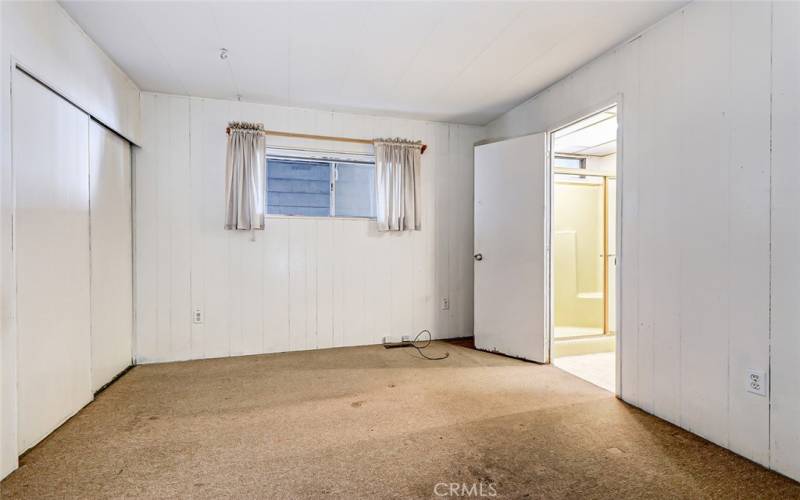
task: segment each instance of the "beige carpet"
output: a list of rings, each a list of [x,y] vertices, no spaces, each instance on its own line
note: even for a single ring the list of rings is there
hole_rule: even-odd
[[[180,498],[427,498],[449,490],[437,483],[483,484],[486,495],[496,490],[498,498],[800,498],[800,485],[620,402],[609,393],[553,367],[530,364],[453,345],[435,343],[429,351],[450,350],[450,359],[437,362],[423,360],[411,349],[386,350],[376,346],[155,365],[136,367],[21,460],[21,467],[2,483],[1,498],[106,498],[111,497]]]

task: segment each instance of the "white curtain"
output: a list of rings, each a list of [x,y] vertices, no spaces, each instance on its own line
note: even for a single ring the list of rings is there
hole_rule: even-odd
[[[225,230],[257,230],[264,229],[264,219],[266,143],[262,124],[230,122],[227,149],[225,196],[226,209]]]
[[[374,141],[376,157],[376,175],[377,219],[379,231],[421,230],[421,189],[420,185],[421,143],[401,140],[386,140],[378,139]]]

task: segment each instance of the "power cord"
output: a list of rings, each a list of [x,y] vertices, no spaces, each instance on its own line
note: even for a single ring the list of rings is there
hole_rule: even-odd
[[[422,357],[429,360],[441,360],[445,359],[449,357],[449,352],[445,352],[445,354],[441,356],[437,357],[433,357],[426,355],[422,350],[426,348],[431,344],[432,340],[432,335],[430,331],[426,329],[419,332],[411,343],[411,346],[415,348]],[[425,344],[421,346],[416,344],[420,341],[420,337],[427,332],[428,338],[424,340]]]

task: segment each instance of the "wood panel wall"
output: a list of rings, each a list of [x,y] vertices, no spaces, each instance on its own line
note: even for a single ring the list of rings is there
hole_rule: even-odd
[[[472,335],[472,264],[473,143],[480,139],[484,129],[475,127],[146,93],[142,97],[143,147],[135,152],[136,358],[141,363],[381,343],[382,337],[414,334],[425,327],[438,338]],[[254,233],[223,231],[223,197],[226,138],[224,130],[229,120],[261,121],[270,129],[316,134],[358,137],[397,136],[423,140],[429,147],[422,159],[423,231],[398,234],[378,234],[374,220],[295,217],[270,217],[265,231]],[[198,304],[204,311],[203,324],[192,323],[191,310]],[[440,299],[449,298],[450,310],[440,310]],[[321,147],[311,140],[307,147]]]
[[[798,170],[794,146],[800,138],[797,103],[800,17],[796,5],[738,2],[690,4],[636,38],[587,65],[487,126],[489,137],[516,136],[555,127],[601,107],[621,94],[621,169],[619,182],[622,199],[621,290],[621,387],[623,399],[740,454],[800,479],[800,404],[797,395],[798,324],[797,285],[800,275],[797,259]],[[771,372],[771,399],[745,392],[747,368]]]

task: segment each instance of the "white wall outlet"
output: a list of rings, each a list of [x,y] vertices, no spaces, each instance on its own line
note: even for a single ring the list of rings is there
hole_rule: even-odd
[[[192,310],[192,322],[195,324],[202,324],[203,322],[203,314],[202,307],[199,305],[195,305]]]
[[[767,389],[766,384],[767,384],[765,372],[756,370],[748,369],[747,372],[747,392],[763,396],[767,396]]]
[[[447,297],[445,297],[441,299],[441,310],[449,310],[450,307],[449,300]]]

